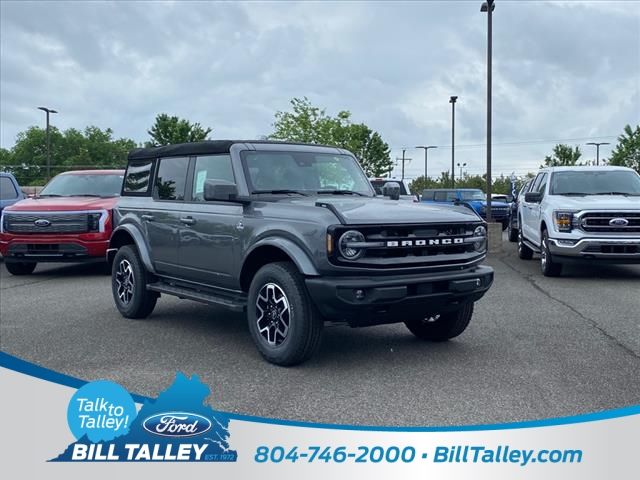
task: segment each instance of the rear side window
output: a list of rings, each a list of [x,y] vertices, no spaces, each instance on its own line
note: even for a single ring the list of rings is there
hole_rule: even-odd
[[[452,202],[456,200],[456,192],[454,191],[439,191],[434,193],[434,201]]]
[[[10,178],[6,177],[0,177],[0,200],[7,200],[14,199],[18,197],[18,192],[17,192],[13,183]]]
[[[157,176],[154,189],[155,195],[159,200],[184,200],[185,196],[187,175],[188,171],[189,157],[173,157],[161,159],[159,164]]]
[[[192,197],[192,201],[204,201],[204,187],[205,181],[211,179],[224,180],[230,182],[235,182],[232,167],[230,155],[213,155],[211,156],[201,156],[196,158],[195,163]]]
[[[545,191],[547,183],[547,179],[548,177],[547,173],[544,173],[536,189],[536,191],[540,193],[544,196]]]
[[[138,161],[129,163],[125,176],[123,187],[123,192],[126,194],[144,194],[149,193],[151,173],[153,162],[151,159],[146,161]]]
[[[422,199],[425,200],[430,200],[430,201],[434,200],[434,192],[432,191],[424,190],[422,194]]]

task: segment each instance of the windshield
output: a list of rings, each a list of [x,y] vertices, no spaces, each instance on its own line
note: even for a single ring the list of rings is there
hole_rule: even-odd
[[[473,191],[461,191],[460,194],[462,200],[485,200],[485,194],[480,190],[475,190]]]
[[[620,194],[625,195],[640,195],[640,176],[634,172],[619,170],[601,171],[567,171],[555,172],[552,176],[550,193],[557,195],[595,195],[599,194],[604,195]]]
[[[40,193],[40,196],[91,196],[110,197],[119,195],[122,187],[123,178],[124,174],[62,174],[53,178],[44,188]]]
[[[321,154],[309,152],[243,152],[242,157],[243,165],[249,181],[249,188],[251,193],[290,193],[315,194],[324,192],[329,193],[350,193],[369,196],[373,196],[373,190],[367,178],[357,163],[351,156],[345,155]]]

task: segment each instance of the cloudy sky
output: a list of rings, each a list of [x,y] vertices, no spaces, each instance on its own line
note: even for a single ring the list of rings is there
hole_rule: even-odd
[[[448,169],[451,157],[451,95],[459,95],[456,111],[456,161],[467,162],[469,174],[484,172],[486,129],[486,14],[480,13],[480,1],[368,2],[141,2],[15,2],[3,0],[0,5],[0,145],[9,149],[18,132],[45,121],[37,106],[44,105],[60,111],[52,118],[58,128],[111,127],[117,135],[143,142],[156,114],[164,111],[213,127],[213,138],[254,138],[271,133],[275,111],[287,109],[290,98],[305,96],[332,115],[343,109],[351,111],[355,122],[366,122],[388,142],[395,158],[404,146],[413,161],[407,168],[408,178],[423,172],[423,153],[412,147],[426,143],[440,146],[430,152],[430,175]],[[557,141],[580,145],[590,140],[614,142],[625,124],[640,122],[640,1],[558,2],[497,0],[494,15],[494,173],[519,174],[535,169]],[[593,146],[582,147],[586,158],[594,158]],[[601,156],[606,157],[611,147],[602,147]]]

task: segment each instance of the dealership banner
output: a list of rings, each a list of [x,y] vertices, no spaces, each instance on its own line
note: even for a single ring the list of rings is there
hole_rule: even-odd
[[[254,417],[215,410],[216,394],[195,375],[178,371],[172,382],[154,398],[141,397],[110,380],[84,381],[43,368],[0,352],[0,395],[2,418],[0,462],[4,478],[111,478],[118,474],[142,475],[146,478],[173,478],[177,475],[206,475],[212,478],[362,478],[473,478],[564,479],[637,478],[639,463],[640,405],[570,417],[506,424],[433,427],[386,427],[318,424]]]

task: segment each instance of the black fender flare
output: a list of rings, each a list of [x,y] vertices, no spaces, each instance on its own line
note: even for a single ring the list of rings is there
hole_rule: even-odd
[[[141,259],[146,269],[151,273],[155,273],[155,271],[150,255],[149,247],[143,235],[137,226],[133,224],[124,224],[117,227],[112,233],[109,248],[107,252],[107,261],[111,263],[117,251],[117,247],[114,247],[113,240],[119,232],[125,232],[132,238],[135,245],[138,250]]]
[[[249,258],[252,252],[261,247],[266,246],[270,246],[278,248],[288,255],[303,275],[308,276],[318,276],[320,275],[308,254],[298,245],[291,240],[280,237],[267,237],[257,242],[246,252],[241,271],[243,270],[247,259]]]

